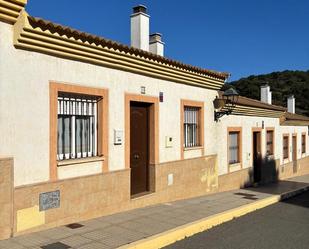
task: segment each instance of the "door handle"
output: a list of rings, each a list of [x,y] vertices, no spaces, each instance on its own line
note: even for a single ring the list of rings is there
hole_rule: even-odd
[[[139,155],[137,154],[135,154],[133,155],[134,159],[139,159]]]

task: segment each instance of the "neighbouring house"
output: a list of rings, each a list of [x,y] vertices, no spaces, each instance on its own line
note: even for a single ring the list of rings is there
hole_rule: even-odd
[[[220,91],[230,74],[204,69],[181,63],[164,57],[164,44],[159,33],[149,34],[149,17],[146,7],[140,5],[133,8],[131,19],[131,47],[28,15],[24,8],[28,0],[0,0],[0,239],[149,205],[239,188],[255,183],[272,181],[309,173],[309,157],[308,132],[309,118],[295,114],[295,100],[292,95],[288,100],[288,109],[271,104],[271,93],[268,86],[261,87],[261,102],[240,96],[229,115],[222,116],[217,123],[214,118],[214,100],[223,96]]]

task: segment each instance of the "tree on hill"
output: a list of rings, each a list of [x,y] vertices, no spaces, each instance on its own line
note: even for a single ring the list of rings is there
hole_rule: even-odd
[[[232,86],[243,96],[255,99],[260,100],[260,87],[266,83],[270,86],[272,93],[272,103],[275,105],[286,106],[288,95],[294,95],[296,99],[296,113],[305,115],[309,116],[309,71],[291,71],[287,70],[282,72],[274,72],[269,74],[259,75],[253,75],[246,78],[242,78],[236,81],[225,84],[222,90],[224,90]]]

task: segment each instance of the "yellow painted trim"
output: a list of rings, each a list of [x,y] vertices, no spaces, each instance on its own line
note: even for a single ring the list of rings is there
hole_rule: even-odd
[[[223,82],[223,80],[215,77],[210,76],[206,74],[195,73],[195,72],[174,66],[170,66],[159,61],[147,59],[138,55],[127,53],[121,52],[117,50],[115,50],[111,48],[104,47],[100,45],[94,45],[87,42],[87,41],[83,42],[79,40],[76,40],[72,38],[68,39],[69,38],[65,36],[61,36],[57,34],[53,34],[48,30],[43,31],[39,28],[34,29],[30,26],[29,22],[28,25],[24,28],[24,32],[25,31],[39,35],[40,37],[44,36],[50,38],[48,41],[53,41],[54,44],[55,40],[59,41],[62,41],[67,42],[62,44],[68,44],[68,42],[72,44],[76,44],[79,46],[76,48],[80,49],[80,46],[88,47],[94,49],[103,51],[107,51],[109,54],[111,53],[115,55],[120,55],[126,57],[130,59],[138,58],[141,62],[138,61],[138,63],[149,62],[147,63],[152,63],[155,65],[165,66],[168,69],[173,68],[173,70],[178,70],[176,71],[190,73],[198,79],[205,79],[205,77],[209,79],[210,81],[214,83]]]
[[[74,59],[86,62],[95,64],[112,68],[131,72],[152,77],[161,79],[166,80],[168,80],[185,84],[190,85],[207,88],[211,89],[218,90],[218,87],[210,87],[203,84],[193,83],[192,81],[179,79],[179,78],[165,76],[162,74],[154,73],[145,71],[130,67],[124,66],[122,66],[103,61],[98,61],[100,60],[86,58],[82,56],[76,55],[71,54],[73,53],[66,53],[54,50],[54,49],[41,48],[36,46],[25,44],[20,44],[16,47],[26,49],[30,49],[34,51],[51,54],[65,58],[72,59]]]
[[[5,14],[2,14],[1,12],[1,8],[0,11],[0,21],[4,21],[12,24],[16,21],[16,18],[9,16]]]
[[[140,74],[162,79],[169,80],[185,84],[197,86],[216,90],[220,89],[224,83],[224,80],[187,70],[160,62],[155,60],[151,60],[134,54],[126,53],[99,45],[92,44],[71,38],[66,37],[65,35],[61,36],[56,33],[52,34],[48,30],[43,31],[39,28],[34,29],[30,24],[28,20],[28,15],[24,10],[15,25],[14,36],[14,44],[17,48],[28,49],[61,57],[83,61],[105,66]]]
[[[11,1],[24,5],[26,5],[28,0],[11,0]]]
[[[119,249],[150,249],[161,248],[169,245],[185,238],[204,231],[228,221],[232,220],[234,218],[239,217],[254,211],[265,207],[271,205],[280,201],[281,197],[280,195],[276,195],[256,202],[244,205],[240,207],[217,214],[179,227],[170,230],[126,245],[119,247]]]
[[[62,47],[67,49],[78,50],[79,52],[83,52],[87,55],[88,52],[91,56],[97,55],[99,59],[103,56],[109,58],[113,58],[119,62],[119,60],[124,64],[132,65],[133,62],[135,66],[147,68],[148,70],[150,63],[153,69],[161,72],[163,71],[171,75],[176,73],[174,72],[177,71],[177,76],[189,76],[191,80],[195,80],[201,82],[205,82],[205,76],[207,79],[207,83],[217,87],[218,81],[214,78],[198,74],[182,69],[173,67],[173,68],[160,62],[153,61],[145,59],[139,56],[128,54],[117,51],[100,46],[92,45],[88,43],[83,43],[83,42],[61,37],[61,36],[52,34],[47,31],[40,31],[40,29],[33,29],[25,28],[21,36],[29,39],[30,40],[36,40],[42,42],[41,46],[45,43],[52,44],[53,46],[57,46]],[[22,38],[18,41],[22,42]]]
[[[19,13],[17,10],[17,12],[13,10],[1,7],[0,6],[0,11],[4,14],[12,17],[17,19],[18,15],[19,17]]]
[[[1,0],[0,2],[4,2],[9,3],[20,6],[24,7],[27,3],[28,0],[8,0],[10,1],[6,0]]]
[[[23,7],[22,7],[11,2],[8,2],[4,0],[0,0],[0,6],[2,6],[2,8],[5,7],[9,9],[15,10],[19,12],[21,11]]]
[[[39,211],[39,206],[34,206],[29,208],[18,210],[17,211],[17,221],[16,228],[17,232],[23,231],[31,228],[39,226],[45,224],[45,211]]]
[[[72,50],[69,48],[59,45],[54,44],[52,45],[49,43],[45,44],[44,42],[40,42],[38,39],[34,40],[35,39],[28,39],[24,37],[27,37],[23,34],[20,36],[22,36],[19,40],[19,42],[29,43],[42,47],[48,47],[52,49],[53,50],[60,51],[64,52],[60,54],[75,54],[82,57],[86,59],[91,58],[95,60],[100,61],[103,59],[100,55],[92,54],[85,52],[81,49],[77,50],[78,49]],[[152,72],[156,74],[164,74],[164,70],[159,70],[152,68],[148,66],[140,66],[136,63],[137,64],[128,63],[121,59],[120,60],[112,57],[111,58],[107,57],[104,57],[104,60],[111,63],[112,64],[119,64],[123,66],[129,68],[134,67],[138,70],[140,70],[143,72]],[[183,77],[173,74],[169,73],[165,73],[168,77],[173,77],[186,80],[189,82],[194,82],[198,84],[204,84],[202,83],[204,82],[193,79],[194,78]]]
[[[9,0],[11,1],[4,0],[0,0],[0,21],[3,21],[12,24],[14,24],[17,20],[20,14],[27,2],[27,0]]]
[[[282,126],[309,126],[309,121],[293,120],[287,120],[282,122],[279,124]]]
[[[232,113],[233,115],[237,115],[256,116],[263,117],[280,118],[284,113],[284,111],[280,111],[262,108],[246,106],[238,105],[236,105]],[[225,107],[224,110],[227,110]]]

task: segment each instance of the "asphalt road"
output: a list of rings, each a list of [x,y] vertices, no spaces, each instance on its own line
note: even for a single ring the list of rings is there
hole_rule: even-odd
[[[233,220],[213,228],[210,230],[200,233],[171,245],[165,248],[166,249],[249,249],[281,249],[285,248],[298,249],[309,249],[309,191],[290,199],[270,206]]]

